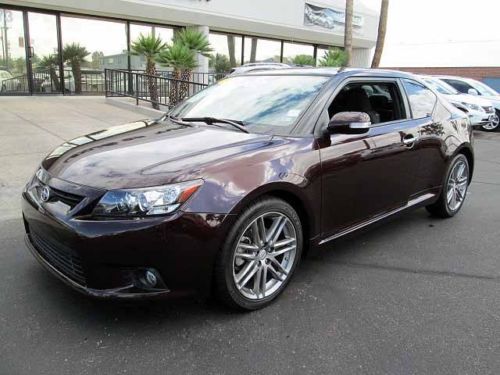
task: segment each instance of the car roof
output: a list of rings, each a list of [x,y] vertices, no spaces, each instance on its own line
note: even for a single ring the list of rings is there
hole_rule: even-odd
[[[341,74],[346,77],[351,76],[358,76],[362,77],[364,76],[396,78],[407,78],[414,79],[418,77],[411,73],[394,70],[360,68],[344,68],[322,67],[315,68],[313,67],[294,67],[292,68],[254,72],[249,72],[244,75],[298,75],[321,76],[330,76],[332,77]]]
[[[451,79],[462,80],[466,81],[471,79],[470,78],[458,76],[448,75],[434,75],[432,76],[437,78],[444,79]]]

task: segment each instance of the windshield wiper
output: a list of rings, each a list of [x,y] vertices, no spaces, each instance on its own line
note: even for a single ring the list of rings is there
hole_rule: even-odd
[[[169,120],[177,124],[187,126],[194,126],[188,122],[185,122],[181,119],[171,115],[166,114],[164,118],[162,119],[167,120]]]
[[[182,121],[189,122],[203,122],[209,125],[213,125],[217,123],[227,124],[232,126],[243,132],[248,133],[250,132],[246,129],[245,129],[243,125],[246,124],[242,121],[225,119],[221,119],[212,117],[195,117],[191,118],[183,118],[179,119]]]

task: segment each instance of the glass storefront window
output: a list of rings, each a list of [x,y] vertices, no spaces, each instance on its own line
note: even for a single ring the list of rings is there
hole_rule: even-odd
[[[26,75],[26,55],[24,33],[23,17],[22,12],[18,11],[0,8],[0,24],[3,28],[0,28],[0,91],[3,93],[16,93],[28,91],[28,83]],[[5,31],[4,24],[7,28]]]
[[[32,88],[34,93],[60,93],[62,87],[60,77],[60,59],[58,47],[56,16],[51,14],[29,12],[28,15],[30,36],[31,50],[33,54],[31,59],[32,67]]]
[[[173,28],[160,27],[155,25],[139,24],[134,24],[130,23],[130,39],[131,43],[137,40],[141,34],[145,36],[153,34],[161,38],[164,43],[171,43],[174,32]],[[132,55],[130,61],[131,59],[131,70],[139,70],[143,71],[146,67],[146,59],[142,56],[138,56]],[[163,70],[168,69],[163,67],[157,66],[157,70]]]
[[[311,45],[294,43],[285,42],[283,52],[283,62],[289,64],[309,66],[315,66],[314,53],[314,46]]]
[[[241,65],[242,38],[240,36],[220,34],[218,33],[209,33],[209,41],[213,51],[210,61],[210,68],[217,73],[226,73],[233,67]]]
[[[63,54],[65,73],[65,91],[78,93],[87,92],[101,92],[104,88],[104,75],[103,70],[107,68],[114,69],[128,69],[128,54],[127,49],[126,26],[125,22],[120,22],[89,18],[69,16],[61,16],[61,29],[63,44]]]
[[[281,42],[279,41],[258,38],[250,37],[245,37],[245,48],[244,59],[245,63],[256,62],[280,62],[281,48]]]
[[[320,62],[321,59],[324,58],[328,51],[328,48],[326,47],[318,47],[317,49],[317,53],[316,66],[319,66]]]
[[[171,43],[174,33],[174,29],[165,27],[153,26],[152,28],[155,35],[159,36],[163,41],[167,43]]]

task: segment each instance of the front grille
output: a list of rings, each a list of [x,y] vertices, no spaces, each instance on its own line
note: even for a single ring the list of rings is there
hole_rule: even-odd
[[[491,106],[484,106],[483,109],[484,109],[486,113],[492,113],[494,112],[494,108]]]
[[[83,199],[83,197],[78,195],[62,191],[51,187],[51,200],[56,201],[60,201],[65,204],[71,207],[71,209],[73,208],[80,203]]]
[[[63,274],[72,280],[83,286],[86,286],[86,278],[81,259],[75,252],[63,245],[55,242],[55,241],[46,239],[35,233],[32,231],[30,235],[35,249],[46,261]]]

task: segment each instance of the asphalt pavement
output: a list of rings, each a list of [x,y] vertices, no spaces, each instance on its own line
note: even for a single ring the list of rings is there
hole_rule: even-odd
[[[0,98],[0,105],[0,227],[0,375],[39,374],[362,374],[499,374],[500,367],[500,134],[476,133],[476,165],[473,183],[462,211],[453,219],[443,220],[430,217],[424,209],[408,212],[389,222],[345,239],[338,240],[326,249],[313,252],[304,260],[286,291],[273,305],[250,314],[232,312],[212,301],[179,300],[132,303],[92,300],[71,290],[43,269],[25,248],[23,228],[19,208],[19,196],[22,186],[48,151],[63,140],[110,125],[145,117],[132,111],[111,106],[100,99],[50,98]]]

